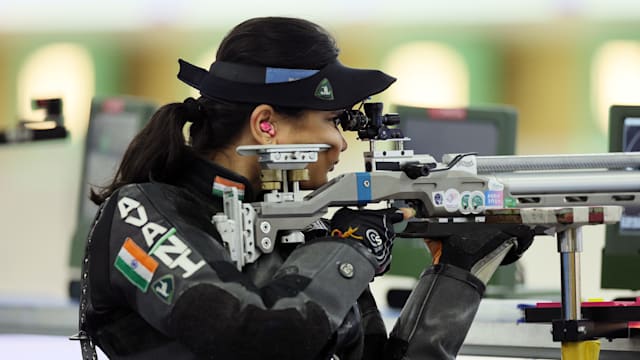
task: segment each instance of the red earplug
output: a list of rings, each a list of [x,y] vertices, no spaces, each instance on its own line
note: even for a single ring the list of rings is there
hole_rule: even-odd
[[[270,135],[270,136],[274,136],[275,134],[275,130],[270,122],[266,121],[262,121],[259,125],[261,131],[266,133]]]

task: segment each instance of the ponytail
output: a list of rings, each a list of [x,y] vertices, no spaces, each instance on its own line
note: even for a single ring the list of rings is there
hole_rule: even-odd
[[[199,106],[196,100],[190,98],[184,103],[171,103],[163,106],[157,110],[143,129],[133,138],[124,155],[112,183],[101,189],[97,192],[92,189],[90,197],[94,203],[100,204],[118,188],[126,184],[147,182],[151,180],[170,183],[180,172],[187,154],[192,151],[186,144],[183,134],[183,128],[187,120],[195,122],[204,122],[204,113],[198,110]]]

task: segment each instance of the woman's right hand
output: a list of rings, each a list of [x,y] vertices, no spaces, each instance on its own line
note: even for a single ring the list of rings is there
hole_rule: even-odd
[[[343,208],[337,211],[332,218],[330,223],[331,227],[331,231],[330,235],[335,237],[355,239],[359,241],[368,248],[371,253],[375,256],[377,262],[375,275],[381,275],[388,271],[390,266],[393,242],[395,238],[395,233],[393,229],[393,224],[400,222],[404,219],[411,217],[414,212],[410,209],[398,209],[393,207],[388,209],[378,210],[355,210],[348,208]]]

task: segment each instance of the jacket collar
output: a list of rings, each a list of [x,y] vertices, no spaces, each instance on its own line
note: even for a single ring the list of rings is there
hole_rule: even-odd
[[[201,157],[194,155],[186,165],[183,174],[177,182],[177,186],[183,186],[196,193],[208,197],[213,197],[215,201],[221,201],[222,197],[222,192],[227,188],[234,187],[238,190],[239,198],[245,202],[251,202],[255,200],[252,187],[248,180],[244,177],[232,171]]]

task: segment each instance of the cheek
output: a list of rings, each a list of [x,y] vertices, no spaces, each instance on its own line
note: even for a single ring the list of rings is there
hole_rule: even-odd
[[[327,164],[326,170],[332,167],[335,162],[339,160],[341,153],[343,149],[343,138],[341,133],[337,129],[333,128],[324,134],[324,136],[317,138],[318,142],[326,144],[330,146],[330,148],[323,152],[319,154],[319,159],[318,163],[323,163]]]
[[[328,180],[328,172],[333,167],[335,162],[339,160],[343,147],[343,138],[341,133],[331,125],[327,127],[324,122],[320,127],[316,127],[312,130],[304,132],[304,136],[299,132],[297,141],[309,143],[320,143],[330,145],[329,149],[323,152],[319,153],[317,162],[308,165],[309,175],[310,180],[301,183],[301,188],[307,190],[313,190],[325,184]]]

